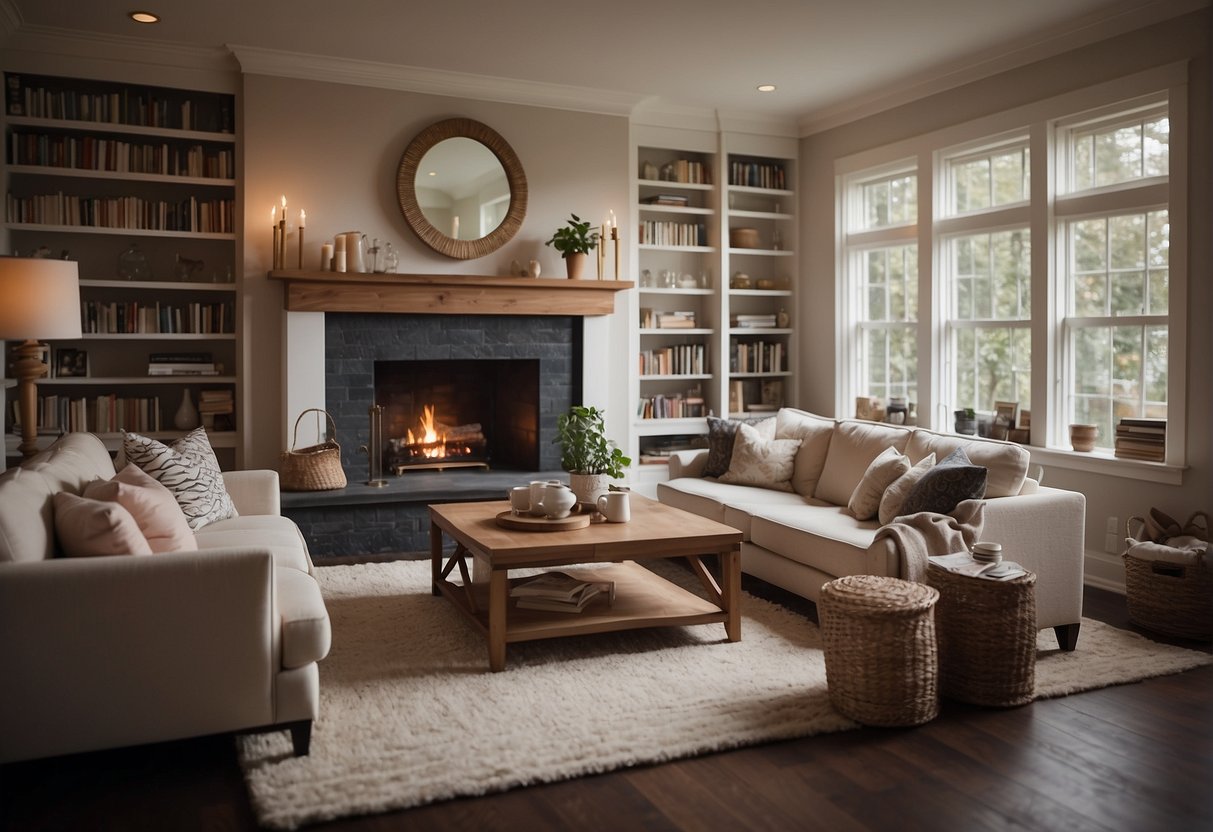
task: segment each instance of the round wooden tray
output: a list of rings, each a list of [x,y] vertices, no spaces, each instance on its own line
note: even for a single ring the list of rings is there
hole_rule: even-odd
[[[591,514],[583,511],[573,513],[562,519],[552,519],[527,515],[514,515],[510,509],[497,514],[495,519],[497,524],[502,527],[516,530],[544,532],[573,530],[588,527],[591,521]]]

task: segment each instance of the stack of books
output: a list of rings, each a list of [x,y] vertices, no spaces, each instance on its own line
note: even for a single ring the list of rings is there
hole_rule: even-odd
[[[517,608],[572,613],[580,613],[592,599],[604,595],[610,604],[614,602],[615,586],[613,581],[589,581],[580,579],[559,571],[547,572],[514,587],[509,595],[515,599]]]
[[[1121,418],[1117,424],[1114,445],[1114,453],[1116,457],[1121,458],[1161,462],[1165,461],[1166,419],[1130,418]]]
[[[663,194],[652,195],[641,200],[642,204],[684,207],[689,204],[689,198],[685,195]]]
[[[231,415],[234,411],[233,393],[231,389],[202,390],[199,395],[200,402],[198,408],[202,420],[203,426],[209,429],[226,430],[231,429]]]
[[[731,316],[730,321],[733,328],[775,328],[777,315],[774,313],[769,314],[739,314]]]
[[[656,320],[657,328],[663,329],[674,328],[696,328],[696,315],[694,311],[671,311],[669,312],[659,312],[656,316]]]
[[[211,353],[203,352],[191,353],[154,353],[149,356],[148,376],[209,376],[220,375],[222,371],[222,365],[213,362]]]

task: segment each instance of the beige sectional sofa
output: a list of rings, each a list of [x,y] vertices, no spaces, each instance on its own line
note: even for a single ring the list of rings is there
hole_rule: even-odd
[[[1075,648],[1082,608],[1085,497],[1080,493],[1044,487],[1028,476],[1029,454],[1025,448],[1008,442],[937,433],[928,430],[852,419],[834,420],[786,407],[776,415],[775,438],[801,439],[788,492],[702,477],[708,450],[680,452],[670,460],[668,482],[659,483],[656,496],[663,502],[721,522],[743,531],[742,571],[817,602],[822,584],[840,576],[866,574],[900,577],[900,556],[890,538],[877,539],[879,520],[858,520],[844,508],[871,462],[887,447],[894,447],[915,463],[934,451],[938,460],[962,446],[974,464],[988,468],[982,539],[1002,543],[1004,556],[1036,573],[1037,626],[1052,627],[1063,650]]]
[[[0,476],[0,692],[0,762],[240,730],[290,729],[297,753],[306,753],[319,698],[318,661],[326,656],[332,639],[329,620],[304,539],[291,521],[279,515],[278,475],[272,471],[226,472],[222,477],[240,515],[212,523],[194,532],[198,550],[135,556],[58,557],[53,523],[53,496],[65,490],[78,495],[91,480],[112,478],[116,470],[101,440],[90,434],[69,434],[50,448]]]

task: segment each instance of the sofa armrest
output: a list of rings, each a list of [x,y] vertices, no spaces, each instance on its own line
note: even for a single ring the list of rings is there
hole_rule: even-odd
[[[271,470],[248,470],[223,472],[224,484],[226,489],[240,515],[280,515],[280,493],[278,472]]]
[[[267,549],[253,547],[151,555],[65,559],[0,565],[0,662],[6,681],[0,688],[0,761],[28,758],[206,734],[274,723],[273,694],[277,645],[273,556]]]
[[[696,449],[684,451],[676,451],[671,453],[668,464],[669,478],[674,479],[682,477],[691,477],[698,478],[703,476],[703,472],[706,464],[708,453],[708,449]]]

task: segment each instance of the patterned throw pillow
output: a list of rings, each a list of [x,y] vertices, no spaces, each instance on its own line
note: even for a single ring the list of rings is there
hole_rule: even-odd
[[[134,433],[124,433],[123,452],[127,462],[133,463],[167,488],[176,500],[186,518],[189,527],[195,531],[210,523],[236,516],[237,512],[225,488],[221,470],[204,429],[199,427],[167,446],[156,440]]]
[[[903,513],[902,508],[907,497],[917,483],[936,463],[936,456],[933,451],[917,463],[908,471],[891,484],[886,490],[880,501],[878,512],[878,519],[881,525],[887,524]]]
[[[720,477],[729,470],[738,429],[743,424],[749,424],[755,427],[763,438],[774,439],[775,423],[774,417],[768,417],[753,422],[725,419],[713,416],[707,416],[709,432],[708,436],[709,448],[702,477]]]
[[[985,496],[988,472],[985,467],[972,464],[963,448],[958,448],[925,473],[910,492],[902,506],[899,515],[907,515],[925,511],[950,514],[960,502],[969,499],[979,499]]]
[[[748,424],[741,424],[736,433],[735,442],[729,468],[719,479],[723,482],[741,485],[748,485],[783,491],[792,491],[791,481],[796,454],[802,444],[800,439],[765,439],[758,429]]]
[[[847,507],[851,514],[858,520],[869,520],[876,517],[885,490],[912,468],[908,458],[890,446],[880,453],[869,465],[862,478],[853,491]]]

